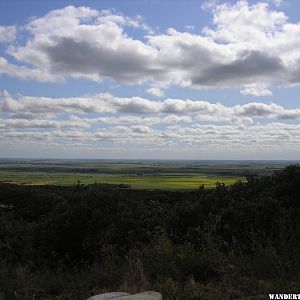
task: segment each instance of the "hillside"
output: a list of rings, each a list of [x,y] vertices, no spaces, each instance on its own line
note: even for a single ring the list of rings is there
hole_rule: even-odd
[[[96,293],[120,290],[134,293],[143,290],[155,290],[162,293],[165,299],[241,299],[252,296],[265,295],[270,292],[297,292],[300,288],[300,166],[292,165],[269,176],[249,176],[246,182],[239,182],[229,186],[218,184],[211,190],[200,188],[196,191],[155,191],[123,189],[116,185],[109,185],[37,186],[25,186],[10,184],[0,184],[0,299],[84,299]]]

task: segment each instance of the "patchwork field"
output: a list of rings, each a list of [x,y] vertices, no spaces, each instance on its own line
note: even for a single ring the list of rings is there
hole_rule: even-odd
[[[255,161],[163,161],[105,160],[18,160],[0,159],[0,182],[14,183],[28,185],[72,185],[77,183],[86,184],[100,183],[113,184],[122,184],[129,185],[134,189],[156,189],[173,190],[196,189],[203,184],[207,188],[214,188],[217,182],[229,185],[241,180],[245,180],[247,174],[254,173],[261,175],[266,175],[281,169],[290,162]]]
[[[192,189],[196,189],[203,184],[207,188],[213,188],[217,182],[228,184],[232,184],[239,180],[244,180],[244,177],[218,177],[201,175],[163,175],[129,176],[106,175],[71,173],[44,173],[34,172],[30,173],[26,172],[0,172],[0,182],[23,184],[30,185],[44,185],[48,184],[52,185],[72,185],[78,183],[78,181],[82,184],[104,183],[109,184],[125,184],[130,186],[135,189],[162,189],[171,190]]]

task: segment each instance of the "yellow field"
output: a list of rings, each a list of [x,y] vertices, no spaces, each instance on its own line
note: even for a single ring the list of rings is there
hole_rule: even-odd
[[[174,174],[152,175],[137,176],[133,175],[105,175],[76,173],[66,173],[20,172],[6,172],[0,171],[0,181],[5,182],[30,185],[44,185],[48,184],[59,185],[72,185],[78,182],[78,181],[83,184],[104,183],[111,184],[127,184],[136,189],[160,189],[171,190],[196,189],[203,184],[207,188],[213,188],[217,182],[224,183],[228,185],[232,184],[240,180],[244,180],[244,177],[219,177],[203,175],[187,174]]]

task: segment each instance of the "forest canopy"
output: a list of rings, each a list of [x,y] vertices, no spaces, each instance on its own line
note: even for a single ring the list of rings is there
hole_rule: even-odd
[[[34,294],[36,299],[82,299],[96,292],[115,290],[137,291],[151,288],[163,293],[165,299],[201,299],[217,299],[223,295],[224,299],[282,291],[300,291],[300,165],[292,165],[269,176],[249,175],[246,182],[238,182],[229,187],[219,182],[212,191],[201,187],[196,191],[183,192],[134,190],[118,186],[96,184],[92,185],[56,186],[26,186],[0,183],[0,299],[32,299]]]

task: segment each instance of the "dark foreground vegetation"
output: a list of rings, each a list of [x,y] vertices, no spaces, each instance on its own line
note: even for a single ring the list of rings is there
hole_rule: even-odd
[[[300,289],[300,166],[290,166],[270,176],[248,176],[248,182],[242,182],[229,186],[218,184],[214,190],[201,189],[191,192],[174,192],[131,190],[116,186],[96,185],[63,187],[57,186],[24,186],[0,184],[0,299],[85,299],[93,294],[109,291],[126,291],[155,290],[162,293],[165,299],[267,299],[267,294],[273,292],[297,293]]]

